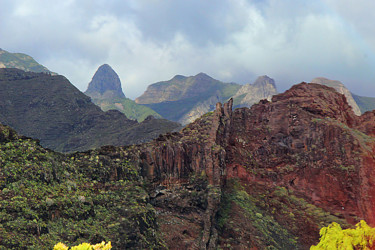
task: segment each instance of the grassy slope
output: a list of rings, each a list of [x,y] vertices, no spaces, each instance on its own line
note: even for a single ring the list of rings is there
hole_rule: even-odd
[[[6,51],[2,50],[0,50],[0,63],[2,63],[8,68],[16,68],[21,69],[27,71],[38,72],[51,73],[47,68],[42,65],[38,63],[31,57],[25,54],[19,53],[10,53]]]
[[[108,100],[104,100],[94,99],[93,102],[100,107],[104,111],[113,110],[117,110],[125,114],[127,118],[131,119],[136,120],[139,122],[141,122],[151,115],[155,117],[156,118],[162,118],[162,116],[150,108],[136,103],[132,100],[128,98],[120,98],[122,99]]]

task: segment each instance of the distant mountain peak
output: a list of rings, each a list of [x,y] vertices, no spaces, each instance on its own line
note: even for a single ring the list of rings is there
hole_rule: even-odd
[[[121,83],[120,79],[116,72],[107,64],[103,64],[97,70],[88,86],[88,88],[85,93],[87,95],[94,99],[107,99],[122,98],[126,98],[122,90]]]
[[[276,90],[276,87],[274,79],[273,79],[266,75],[262,75],[264,76],[259,76],[253,84],[253,86],[262,86],[266,84],[271,84]]]

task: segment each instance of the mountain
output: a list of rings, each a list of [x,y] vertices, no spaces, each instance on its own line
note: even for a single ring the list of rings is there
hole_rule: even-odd
[[[121,83],[120,79],[115,71],[107,64],[103,64],[97,70],[88,86],[88,89],[84,93],[94,99],[105,99],[122,98],[126,98],[122,90]]]
[[[58,241],[74,244],[84,241],[96,243],[104,240],[113,242],[116,249],[130,248],[213,249],[307,249],[319,241],[319,229],[335,221],[345,228],[349,228],[363,218],[371,226],[375,226],[375,173],[373,156],[375,152],[375,111],[356,116],[343,95],[332,88],[318,84],[301,83],[281,94],[273,96],[271,101],[263,100],[249,108],[232,109],[233,99],[224,104],[217,103],[215,111],[206,114],[179,132],[167,133],[148,143],[124,147],[107,146],[87,152],[63,155],[41,148],[36,141],[19,136],[8,127],[0,126],[0,173],[0,211],[3,216],[0,222],[1,238],[0,245],[7,249],[35,247],[42,249],[49,248]]]
[[[41,249],[50,248],[59,241],[75,244],[85,241],[96,243],[104,240],[113,242],[116,249],[134,248],[209,249],[307,249],[319,241],[319,229],[335,221],[345,228],[349,228],[363,218],[371,226],[375,226],[375,173],[373,156],[375,152],[375,111],[356,116],[343,95],[332,88],[318,84],[301,83],[281,94],[273,96],[271,101],[263,100],[249,108],[232,109],[233,99],[224,104],[218,103],[214,112],[208,113],[187,126],[179,132],[167,133],[148,143],[124,147],[107,146],[86,152],[64,155],[41,148],[36,141],[18,135],[12,129],[0,125],[0,186],[1,240],[0,245],[7,249],[36,247]]]
[[[361,111],[353,97],[349,90],[345,87],[345,85],[340,82],[341,81],[331,80],[326,78],[320,77],[316,78],[315,78],[310,82],[315,83],[322,84],[333,88],[340,93],[345,95],[347,99],[348,103],[352,108],[355,114],[359,116],[360,114],[361,116]]]
[[[17,68],[25,71],[49,73],[54,75],[56,74],[50,71],[45,67],[34,60],[31,56],[21,53],[11,53],[7,51],[0,49],[0,68]]]
[[[105,65],[100,66],[94,75],[91,82],[89,83],[88,88],[85,93],[87,96],[91,97],[92,101],[97,105],[104,111],[113,110],[117,110],[123,113],[130,119],[136,120],[140,122],[146,119],[150,115],[156,118],[162,118],[160,115],[150,108],[140,105],[136,104],[132,99],[126,98],[122,90],[121,82],[117,74],[108,64],[103,64]]]
[[[43,146],[62,152],[68,152],[86,150],[104,145],[126,145],[144,142],[156,137],[160,134],[178,128],[179,124],[162,119],[148,119],[141,123],[129,119],[120,112],[113,110],[105,112],[91,102],[90,98],[79,91],[64,76],[52,76],[48,74],[27,72],[16,69],[0,69],[0,122],[14,128],[23,135],[39,139]]]
[[[233,97],[234,101],[234,107],[249,107],[263,99],[271,100],[272,96],[278,93],[276,88],[275,81],[271,78],[265,75],[257,78],[253,84],[247,84],[242,86]]]
[[[166,245],[184,249],[199,246],[198,248],[223,248],[228,247],[242,249],[246,248],[305,249],[318,242],[320,228],[334,221],[347,228],[363,218],[374,227],[375,223],[373,196],[375,198],[375,174],[374,163],[375,134],[373,128],[375,124],[375,112],[367,113],[362,116],[356,116],[344,97],[332,88],[318,84],[310,84],[302,83],[281,94],[272,97],[272,102],[263,100],[249,108],[242,108],[232,111],[232,100],[222,106],[218,104],[215,111],[206,115],[187,126],[179,133],[162,136],[148,144],[126,150],[131,163],[139,166],[148,179],[154,181],[155,189],[152,202],[157,208],[160,229],[165,236]]]
[[[225,83],[214,79],[204,73],[200,73],[195,76],[188,77],[177,75],[168,81],[164,81],[152,84],[148,87],[144,94],[137,98],[136,102],[151,108],[169,120],[177,121],[183,124],[187,124],[193,121],[209,111],[213,111],[217,102],[224,102],[233,96],[235,100],[235,107],[250,106],[262,99],[268,98],[277,93],[274,80],[266,76],[259,77],[253,85],[249,84],[244,86],[233,83]]]
[[[361,112],[361,113],[365,113],[365,112],[374,110],[375,108],[375,98],[373,97],[369,97],[359,96],[352,93],[353,98],[359,107]]]

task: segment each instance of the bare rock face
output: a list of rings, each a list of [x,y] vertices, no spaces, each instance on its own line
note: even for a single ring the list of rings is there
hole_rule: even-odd
[[[355,114],[359,116],[361,115],[361,111],[349,90],[339,81],[327,79],[328,78],[319,77],[317,78],[315,78],[310,82],[315,83],[322,84],[333,88],[340,93],[345,95],[349,104],[352,108]]]
[[[360,117],[356,116],[344,95],[338,93],[332,88],[318,84],[301,83],[282,94],[275,95],[271,102],[263,100],[249,108],[242,108],[232,111],[233,100],[223,105],[218,103],[214,112],[201,117],[178,133],[164,135],[150,143],[123,149],[130,162],[139,166],[143,175],[153,183],[154,194],[152,200],[159,215],[161,228],[168,246],[175,247],[212,249],[216,247],[251,248],[262,249],[271,246],[283,249],[299,248],[306,249],[318,241],[320,228],[334,221],[346,227],[364,219],[371,225],[375,226],[375,161],[373,157],[375,150],[375,112],[368,112]],[[201,197],[197,201],[194,197]]]
[[[85,93],[87,95],[94,99],[107,99],[122,98],[126,98],[122,90],[121,82],[117,74],[108,64],[103,64],[105,65],[100,66],[94,75],[91,82],[89,83],[88,88]]]
[[[271,78],[265,75],[266,76],[262,76],[258,77],[256,81],[252,84],[247,84],[241,87],[238,91],[233,97],[235,100],[236,98],[240,99],[238,106],[245,107],[249,107],[263,99],[271,100],[272,96],[278,93],[276,88],[275,81]]]

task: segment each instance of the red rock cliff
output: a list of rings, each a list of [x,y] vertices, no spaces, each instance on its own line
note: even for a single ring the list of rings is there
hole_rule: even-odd
[[[364,218],[370,225],[375,226],[375,164],[374,160],[375,138],[375,112],[368,112],[359,117],[355,115],[348,104],[344,95],[338,93],[332,88],[317,84],[300,83],[282,94],[274,96],[271,102],[264,100],[250,108],[243,108],[232,111],[232,100],[223,105],[219,104],[214,112],[206,115],[189,125],[180,132],[161,136],[151,143],[126,149],[130,158],[140,166],[144,176],[155,184],[169,189],[189,183],[192,177],[197,175],[206,177],[210,190],[207,194],[207,206],[195,215],[200,218],[204,233],[199,242],[186,243],[185,247],[212,248],[221,241],[215,226],[215,215],[220,205],[221,193],[230,179],[238,179],[250,196],[258,194],[270,202],[262,207],[266,214],[270,214],[280,225],[284,225],[291,234],[296,236],[301,245],[305,247],[316,242],[320,226],[334,218],[353,224]],[[307,213],[298,212],[289,217],[279,211],[277,205],[271,205],[277,194],[276,190],[287,190],[289,196],[301,201],[299,206],[303,209],[313,208],[325,212]],[[286,209],[294,212],[298,206],[291,203],[284,197],[280,204]],[[259,243],[254,243],[257,247],[263,247]]]

